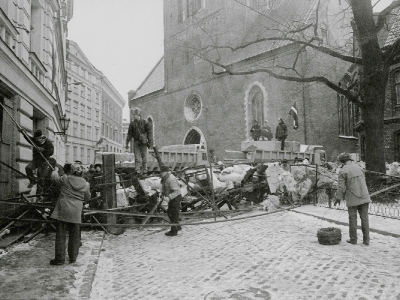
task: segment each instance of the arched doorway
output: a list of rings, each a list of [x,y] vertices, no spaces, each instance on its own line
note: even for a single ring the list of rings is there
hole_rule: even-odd
[[[189,132],[186,136],[184,143],[185,145],[190,144],[200,144],[201,142],[201,136],[199,132],[197,130],[193,129],[189,131]]]

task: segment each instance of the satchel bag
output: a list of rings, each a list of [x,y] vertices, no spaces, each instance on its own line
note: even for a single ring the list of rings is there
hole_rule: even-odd
[[[140,133],[139,138],[140,145],[141,144],[147,144],[148,140],[147,138],[147,134],[145,133]]]

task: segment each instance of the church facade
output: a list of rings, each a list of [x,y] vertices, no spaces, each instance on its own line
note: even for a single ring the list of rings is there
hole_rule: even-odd
[[[252,140],[250,130],[254,120],[263,125],[266,120],[274,132],[280,117],[288,124],[288,141],[296,141],[302,144],[323,146],[327,154],[327,160],[333,160],[341,151],[357,152],[357,138],[339,134],[339,110],[336,92],[319,82],[298,82],[279,79],[261,70],[279,70],[295,63],[297,72],[304,77],[323,76],[334,82],[338,82],[348,68],[348,64],[320,51],[294,43],[278,40],[249,44],[249,41],[276,36],[275,30],[280,30],[280,34],[295,24],[320,24],[316,28],[323,44],[328,48],[346,51],[348,28],[333,18],[345,11],[345,1],[315,1],[311,0],[251,1],[196,0],[192,1],[180,1],[164,0],[165,47],[164,55],[137,90],[128,93],[129,107],[141,107],[143,117],[153,120],[155,142],[159,147],[176,144],[202,144],[218,160],[223,159],[224,150],[241,150],[241,142]],[[290,109],[295,103],[297,107],[299,128],[294,129],[293,118],[289,115]],[[229,67],[233,72],[242,72],[242,75],[231,75],[218,68],[218,64]],[[349,21],[349,16],[340,15],[342,22]]]

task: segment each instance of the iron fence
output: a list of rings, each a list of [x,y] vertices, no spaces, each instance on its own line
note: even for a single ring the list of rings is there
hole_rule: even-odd
[[[370,193],[372,202],[369,206],[369,213],[375,215],[390,218],[400,219],[400,177],[387,175],[370,171],[366,171],[368,189]],[[334,184],[322,186],[317,189],[314,204],[322,207],[326,207],[334,209],[338,209],[347,210],[346,202],[342,200],[339,204],[334,205],[337,186]]]

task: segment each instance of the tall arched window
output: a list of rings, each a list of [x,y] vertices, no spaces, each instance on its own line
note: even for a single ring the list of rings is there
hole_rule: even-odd
[[[251,90],[249,96],[249,102],[248,102],[251,106],[249,110],[251,113],[251,120],[249,121],[257,120],[259,124],[263,124],[264,122],[264,112],[263,95],[262,91],[259,86],[254,86]]]

